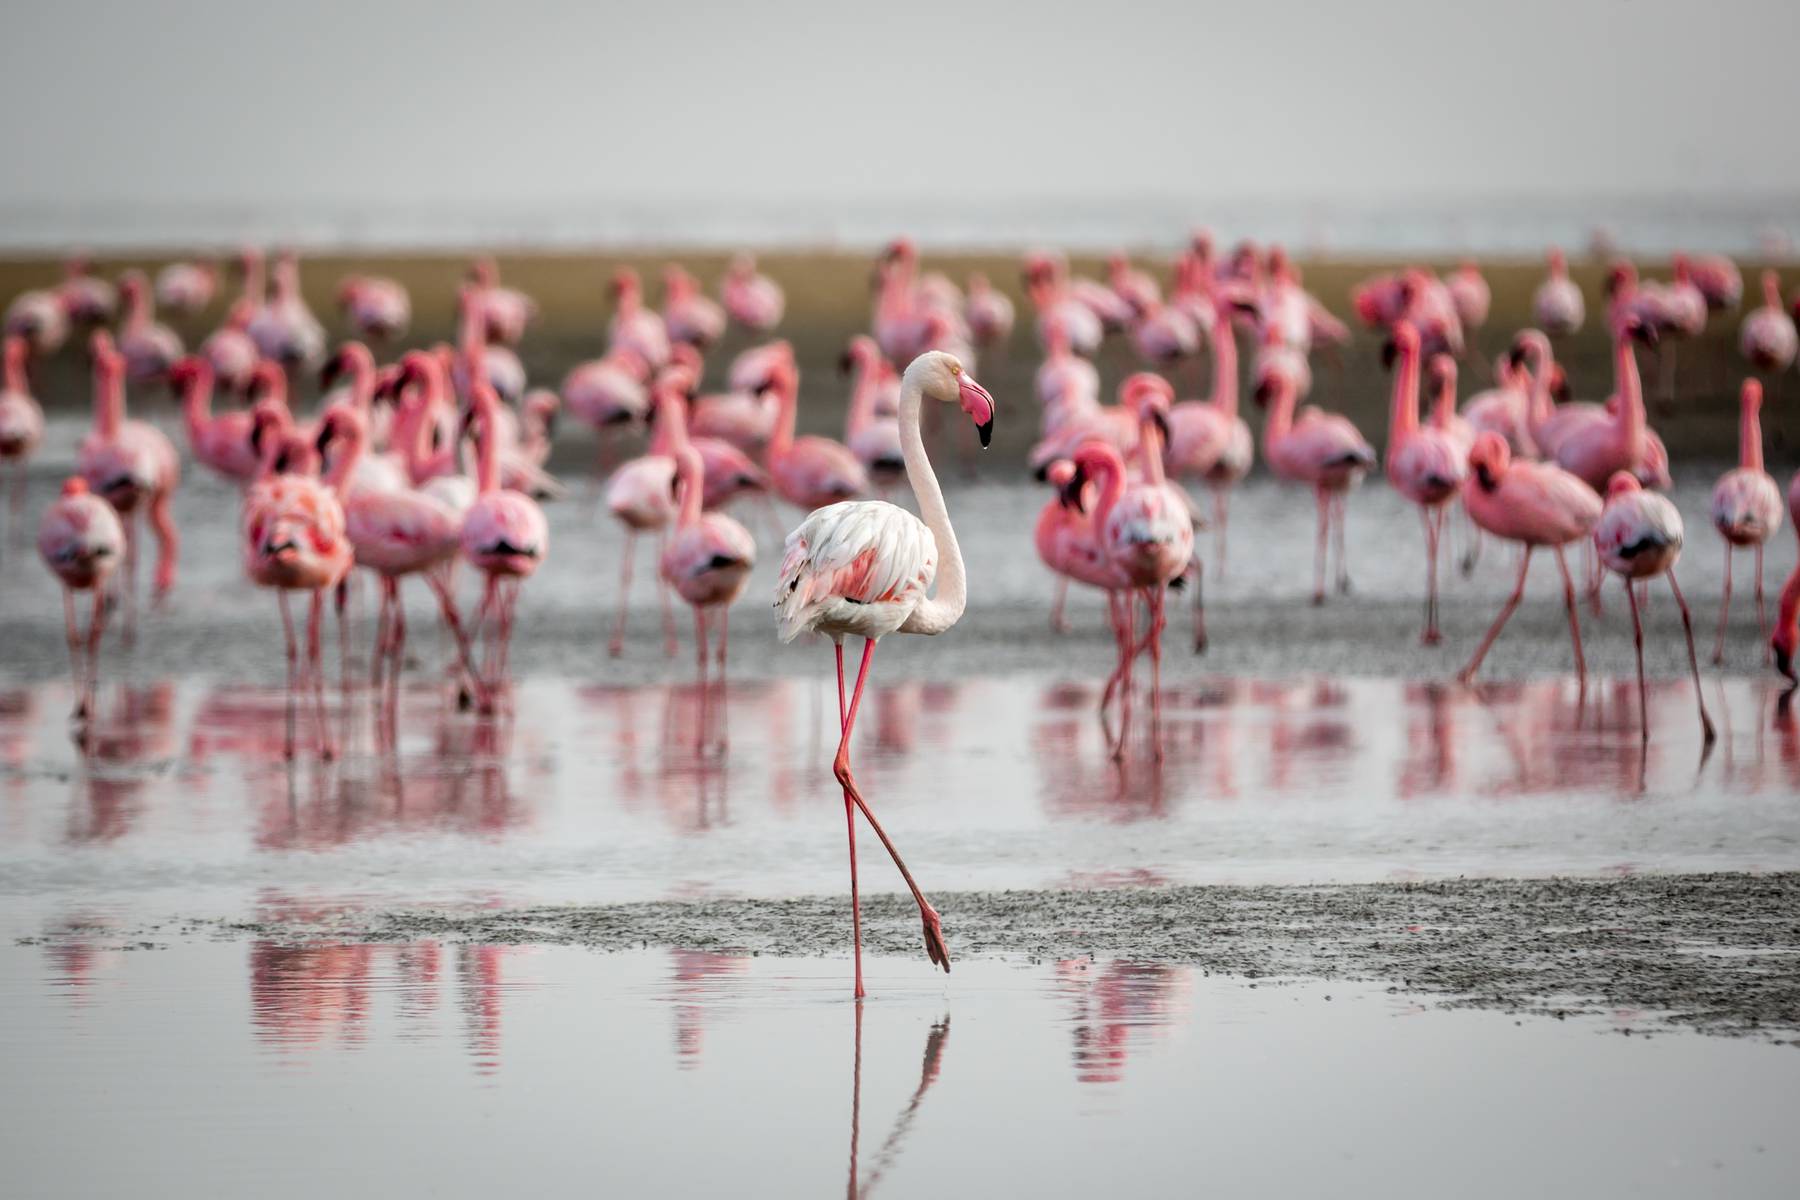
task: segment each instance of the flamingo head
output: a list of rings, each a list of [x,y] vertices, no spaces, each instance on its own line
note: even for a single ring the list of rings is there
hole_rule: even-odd
[[[1572,391],[1565,369],[1559,364],[1554,364],[1551,369],[1548,390],[1558,405],[1568,403],[1572,397]]]
[[[627,266],[618,268],[613,275],[611,283],[612,295],[618,300],[622,301],[629,297],[635,299],[641,292],[641,283],[637,270]]]
[[[851,338],[839,360],[840,374],[847,374],[859,368],[865,369],[881,360],[881,353],[873,338],[867,335],[856,335]]]
[[[673,342],[670,348],[670,362],[693,373],[697,379],[703,371],[704,363],[700,352],[693,344],[686,342]]]
[[[1492,491],[1505,475],[1510,465],[1510,449],[1504,438],[1498,433],[1490,430],[1482,433],[1477,437],[1469,453],[1469,466],[1479,486],[1485,491]]]
[[[1458,370],[1455,359],[1447,353],[1434,354],[1429,364],[1434,397],[1442,397],[1447,390],[1453,397],[1457,386]]]
[[[1382,351],[1383,368],[1392,369],[1396,358],[1403,356],[1412,357],[1419,353],[1421,341],[1417,328],[1410,321],[1402,320],[1395,323],[1389,339],[1384,345]]]
[[[147,279],[143,272],[132,268],[121,274],[118,281],[118,291],[122,302],[129,305],[139,302],[147,295]]]
[[[1083,442],[1074,453],[1068,472],[1063,476],[1060,498],[1063,504],[1074,511],[1086,512],[1086,492],[1089,482],[1104,481],[1122,478],[1124,473],[1124,462],[1117,449],[1108,443],[1095,439]],[[1059,465],[1053,462],[1046,470],[1046,477],[1050,478],[1050,472]]]
[[[113,338],[109,331],[103,328],[94,331],[89,340],[89,357],[96,367],[105,370],[115,365],[122,366],[122,359],[118,352]]]
[[[179,392],[200,381],[204,380],[206,384],[211,385],[213,374],[211,364],[203,357],[196,355],[188,355],[179,359],[169,367],[167,378],[171,388]]]
[[[1753,412],[1760,409],[1763,398],[1763,390],[1760,381],[1753,378],[1746,378],[1741,386],[1740,401],[1743,409]]]
[[[272,438],[285,432],[291,425],[291,417],[284,405],[270,397],[264,397],[252,403],[251,422],[248,438],[250,449],[260,458],[264,452],[265,444]]]
[[[673,364],[661,370],[656,379],[656,386],[659,391],[670,391],[686,399],[691,399],[698,388],[699,377],[697,372],[684,364]]]
[[[1618,470],[1609,479],[1606,491],[1606,495],[1609,500],[1631,493],[1641,491],[1642,485],[1636,476],[1626,470]]]
[[[992,395],[970,375],[956,356],[944,351],[928,351],[917,358],[907,368],[904,378],[905,385],[917,387],[924,396],[944,402],[956,402],[976,426],[981,446],[985,448],[990,444],[996,408]]]
[[[1547,357],[1549,350],[1549,343],[1546,335],[1535,329],[1524,329],[1515,336],[1506,356],[1514,369],[1523,367],[1533,358],[1540,363]]]
[[[1566,255],[1560,247],[1553,246],[1548,250],[1547,260],[1552,275],[1559,277],[1566,275],[1567,269]]]
[[[1634,264],[1625,259],[1615,263],[1609,268],[1604,287],[1605,294],[1610,298],[1616,298],[1621,295],[1628,295],[1635,290],[1637,283],[1637,272]]]
[[[320,368],[320,387],[328,390],[347,372],[367,370],[372,374],[375,366],[371,352],[361,342],[351,341],[343,344]]]
[[[260,398],[267,397],[279,400],[285,408],[286,380],[279,363],[269,359],[263,359],[258,361],[251,374],[246,391],[247,398],[254,404]]]

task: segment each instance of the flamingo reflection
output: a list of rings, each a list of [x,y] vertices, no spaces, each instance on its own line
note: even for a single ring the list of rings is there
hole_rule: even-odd
[[[950,1027],[950,1017],[948,1013],[927,1032],[919,1082],[892,1126],[888,1135],[877,1149],[866,1177],[859,1176],[859,1158],[861,1122],[862,1046],[864,1004],[854,1004],[853,1080],[848,1180],[845,1194],[851,1200],[857,1200],[870,1194],[896,1159],[902,1142],[911,1128],[926,1094],[939,1076]]]
[[[1127,962],[1096,962],[1084,959],[1058,962],[1056,972],[1059,984],[1072,1001],[1073,1064],[1080,1083],[1120,1083],[1133,1042],[1143,1037],[1145,1032],[1160,1033],[1184,1016],[1191,989],[1190,970],[1159,963]]]

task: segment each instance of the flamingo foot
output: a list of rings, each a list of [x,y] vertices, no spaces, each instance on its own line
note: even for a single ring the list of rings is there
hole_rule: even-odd
[[[1443,641],[1443,637],[1440,630],[1435,629],[1427,629],[1422,635],[1421,640],[1421,644],[1427,646],[1435,646],[1440,645]]]
[[[1314,591],[1311,602],[1314,607],[1324,606],[1326,598],[1323,591]]]
[[[950,958],[942,930],[939,914],[929,904],[921,904],[921,911],[925,948],[932,965],[943,967],[947,975],[950,971]]]

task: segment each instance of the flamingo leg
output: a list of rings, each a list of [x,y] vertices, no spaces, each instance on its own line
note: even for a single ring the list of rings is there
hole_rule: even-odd
[[[1571,634],[1572,648],[1577,675],[1579,692],[1585,696],[1586,675],[1585,662],[1580,633],[1578,604],[1571,574],[1567,565],[1563,546],[1558,546],[1555,551],[1564,587],[1564,596]]]
[[[153,584],[154,603],[161,604],[175,584],[179,546],[179,536],[171,511],[171,497],[168,489],[164,488],[156,493],[150,503],[148,520],[157,540],[157,561]]]
[[[397,720],[400,695],[400,679],[403,669],[406,638],[406,624],[404,600],[400,594],[396,583],[393,599],[390,633],[389,661],[387,681],[388,693],[387,718],[397,737]]]
[[[1763,560],[1763,544],[1758,542],[1755,547],[1755,572],[1756,576],[1755,599],[1759,632],[1763,647],[1763,665],[1767,667],[1771,654],[1771,646],[1766,614]]]
[[[1422,508],[1421,515],[1424,531],[1426,550],[1427,582],[1423,631],[1420,642],[1425,645],[1437,645],[1442,639],[1436,621],[1437,562],[1439,526],[1437,519],[1440,509]]]
[[[480,676],[475,669],[471,639],[460,618],[454,594],[450,586],[448,575],[433,570],[426,573],[425,578],[438,600],[442,619],[446,628],[450,631],[456,649],[461,670],[480,700],[484,698]]]
[[[86,661],[85,700],[87,712],[97,712],[98,663],[107,610],[107,606],[100,588],[95,588],[91,599],[86,644]]]
[[[896,865],[919,907],[926,951],[931,961],[949,971],[950,961],[943,935],[939,915],[929,903],[897,850],[858,789],[849,760],[850,741],[875,646],[874,639],[866,639],[862,661],[834,765],[834,772],[847,797],[862,813]],[[860,936],[858,932],[857,951],[860,979]]]
[[[658,572],[656,585],[658,592],[663,628],[665,654],[671,658],[678,653],[678,644],[676,630],[670,597],[670,588]],[[667,545],[668,535],[666,528],[658,535],[658,562]]]
[[[1317,511],[1317,527],[1315,557],[1314,587],[1312,602],[1315,606],[1324,604],[1325,598],[1326,560],[1330,527],[1329,495],[1321,488],[1315,491]]]
[[[1194,590],[1193,615],[1194,629],[1194,651],[1195,655],[1204,654],[1208,647],[1209,641],[1206,627],[1204,585],[1205,575],[1204,564],[1196,558],[1192,566],[1191,577]]]
[[[694,609],[696,644],[696,655],[699,701],[699,718],[695,749],[696,757],[704,756],[706,747],[708,690],[707,685],[707,634],[705,610],[697,604]]]
[[[1332,500],[1332,510],[1338,567],[1336,579],[1336,589],[1339,594],[1348,595],[1352,589],[1347,563],[1346,536],[1347,494],[1340,493]]]
[[[622,653],[627,617],[627,606],[632,577],[633,561],[635,554],[636,530],[628,528],[620,563],[619,606],[614,630],[608,645],[609,656],[618,657]]]
[[[292,760],[295,754],[296,714],[296,671],[298,656],[297,642],[287,592],[278,588],[277,593],[285,637],[287,668],[287,692],[284,758]]]
[[[1641,744],[1647,747],[1648,739],[1647,696],[1644,670],[1643,649],[1643,632],[1637,593],[1629,578],[1625,578],[1624,583],[1628,598],[1632,620],[1639,697]]]
[[[1065,615],[1065,605],[1069,587],[1069,577],[1059,575],[1056,580],[1054,596],[1050,619],[1050,627],[1052,631],[1061,634],[1069,632],[1070,627]]]
[[[315,589],[311,594],[307,624],[307,653],[311,676],[311,691],[319,749],[322,757],[328,761],[335,757],[336,749],[325,708],[322,657],[323,623],[325,600],[323,589]]]
[[[123,599],[124,617],[123,643],[129,647],[135,643],[137,619],[136,604],[138,569],[138,521],[135,513],[123,515],[121,519],[125,536],[125,570],[118,586]]]
[[[78,629],[74,590],[64,587],[64,598],[66,639],[70,661],[71,679],[76,695],[76,701],[70,716],[75,720],[84,720],[88,715],[87,699],[83,685],[84,665],[81,660],[82,649],[82,639]]]
[[[1733,545],[1727,540],[1724,544],[1724,582],[1715,645],[1711,661],[1713,665],[1721,665],[1724,660],[1724,649],[1728,623],[1732,588]],[[1760,585],[1758,593],[1760,599]]]
[[[375,691],[378,703],[384,664],[388,649],[391,614],[391,599],[395,581],[384,575],[381,580],[378,603],[376,628],[370,658],[370,688]]]
[[[1485,656],[1521,601],[1529,568],[1533,547],[1527,544],[1522,558],[1515,588],[1467,664],[1457,677],[1459,682],[1466,685],[1471,683]]]
[[[1705,705],[1699,672],[1694,640],[1691,614],[1672,568],[1667,573],[1667,578],[1681,614],[1703,733],[1705,747],[1710,748],[1716,739],[1716,732]]]
[[[1215,554],[1216,562],[1215,579],[1222,581],[1226,576],[1227,528],[1230,490],[1228,486],[1214,486],[1213,491],[1213,513],[1215,524]]]
[[[1148,599],[1151,611],[1150,620],[1149,649],[1151,660],[1152,683],[1151,688],[1151,735],[1152,755],[1153,761],[1161,761],[1163,755],[1161,741],[1161,726],[1162,702],[1160,676],[1161,662],[1161,634],[1165,624],[1164,608],[1166,596],[1165,588],[1158,587],[1148,591]]]

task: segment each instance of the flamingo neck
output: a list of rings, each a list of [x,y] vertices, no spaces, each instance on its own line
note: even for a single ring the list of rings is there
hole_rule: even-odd
[[[1098,470],[1093,473],[1093,480],[1098,490],[1090,526],[1097,530],[1103,529],[1112,510],[1124,493],[1125,487],[1125,474],[1123,461],[1114,451],[1095,460]]]
[[[191,441],[199,438],[211,420],[211,405],[213,381],[209,371],[195,370],[187,380],[182,399],[183,418]]]
[[[1529,421],[1534,433],[1551,417],[1553,408],[1550,391],[1552,361],[1547,353],[1533,349],[1533,370],[1528,376],[1530,383]]]
[[[95,367],[95,430],[102,438],[109,439],[116,437],[125,419],[125,399],[122,372],[110,363],[100,362]]]
[[[253,311],[265,303],[267,291],[267,280],[265,263],[260,253],[247,257],[244,263],[244,274],[242,298],[249,303]]]
[[[342,496],[351,477],[365,451],[365,436],[361,429],[351,426],[341,436],[339,451],[323,481],[326,487],[338,495]]]
[[[372,357],[361,353],[354,353],[350,356],[351,394],[353,406],[367,419],[372,415],[375,384],[375,365]]]
[[[847,418],[847,433],[854,438],[871,424],[874,418],[874,405],[880,377],[879,363],[869,357],[864,357],[857,363],[857,372]]]
[[[1162,428],[1146,409],[1140,420],[1140,435],[1139,442],[1143,472],[1146,482],[1154,486],[1162,486],[1166,481]]]
[[[1772,640],[1778,666],[1785,675],[1792,671],[1792,661],[1800,644],[1800,566],[1798,564],[1787,580],[1780,595],[1778,610]]]
[[[937,549],[938,566],[935,596],[922,602],[901,627],[901,632],[935,635],[950,629],[960,618],[967,604],[966,571],[958,540],[951,524],[941,488],[928,457],[919,428],[924,387],[910,369],[902,381],[898,418],[903,459],[908,481],[916,497],[920,517],[931,532]]]
[[[1760,472],[1764,470],[1763,445],[1760,423],[1760,399],[1745,395],[1741,403],[1740,422],[1740,467]]]
[[[777,417],[771,436],[768,454],[771,459],[785,456],[791,449],[794,443],[797,418],[797,381],[790,372],[783,371],[775,380],[778,406]]]
[[[704,469],[700,454],[692,445],[684,441],[676,455],[677,475],[681,488],[682,499],[678,517],[678,526],[683,529],[695,528],[701,520],[704,486]]]
[[[1291,431],[1296,392],[1292,382],[1279,373],[1274,383],[1274,396],[1269,400],[1268,414],[1264,425],[1263,442],[1265,457],[1269,454],[1274,446],[1288,436]]]
[[[1239,405],[1237,349],[1229,312],[1224,305],[1220,305],[1215,312],[1212,336],[1213,368],[1213,383],[1211,404],[1227,418],[1236,418]]]
[[[483,495],[495,493],[499,490],[498,423],[494,403],[490,400],[479,404],[477,411],[479,422],[477,445],[476,479],[478,492]]]
[[[1635,354],[1629,338],[1622,336],[1618,339],[1616,350],[1617,378],[1620,406],[1618,429],[1621,441],[1627,447],[1634,462],[1641,460],[1647,418]]]
[[[26,368],[29,352],[29,345],[21,338],[14,338],[7,341],[4,354],[4,389],[9,392],[28,394],[30,389]]]
[[[1764,271],[1761,281],[1764,293],[1765,305],[1778,312],[1783,309],[1778,278],[1774,271]]]
[[[1400,358],[1396,373],[1391,405],[1387,443],[1390,453],[1419,429],[1419,352],[1416,346],[1403,346],[1400,350]]]
[[[1435,377],[1437,390],[1433,403],[1431,419],[1433,425],[1441,429],[1448,428],[1452,420],[1456,415],[1457,401],[1457,389],[1453,365],[1449,373]]]
[[[127,306],[123,321],[123,327],[130,331],[141,331],[151,323],[153,314],[153,300],[148,283],[133,288],[128,292]]]

